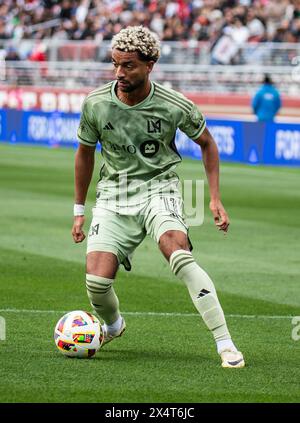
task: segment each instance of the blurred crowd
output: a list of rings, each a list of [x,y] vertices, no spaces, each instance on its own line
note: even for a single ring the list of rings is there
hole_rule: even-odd
[[[184,40],[209,41],[212,47],[212,63],[224,63],[224,51],[227,51],[229,62],[235,53],[236,48],[244,42],[260,42],[267,41],[296,43],[300,41],[300,0],[165,0],[61,0],[0,0],[0,40],[12,40],[15,44],[19,41],[29,39],[41,40],[50,38],[62,40],[108,40],[123,27],[130,25],[146,25],[158,34],[165,41],[179,41]],[[39,49],[30,53],[38,60],[42,60],[45,53],[41,43]],[[12,47],[7,53],[7,60],[18,60],[16,51]]]
[[[141,24],[146,25],[159,34],[162,40],[174,41],[192,39],[213,41],[224,33],[236,33],[236,37],[241,37],[245,40],[284,42],[295,42],[300,41],[300,0],[168,0],[164,1],[156,0],[56,0],[1,0],[0,5],[0,39],[14,39],[33,38],[37,39],[52,38],[79,40],[94,39],[109,39],[124,26]]]

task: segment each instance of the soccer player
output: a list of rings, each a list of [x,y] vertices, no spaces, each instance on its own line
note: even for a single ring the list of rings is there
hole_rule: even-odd
[[[208,275],[195,261],[191,252],[187,226],[182,215],[182,201],[178,186],[178,177],[174,170],[181,160],[174,143],[175,133],[178,127],[201,148],[211,196],[210,207],[218,230],[228,232],[229,218],[221,202],[219,190],[219,159],[217,147],[206,126],[205,120],[196,105],[179,93],[150,80],[150,74],[160,55],[160,44],[156,35],[143,26],[123,28],[112,40],[112,61],[117,79],[91,92],[84,101],[78,133],[79,145],[75,159],[75,193],[73,238],[76,243],[84,241],[84,206],[94,167],[94,154],[97,141],[101,143],[104,164],[101,169],[92,221],[87,243],[86,280],[87,293],[94,311],[104,320],[105,344],[121,335],[125,329],[125,322],[119,310],[119,302],[113,287],[113,283],[120,264],[130,271],[130,256],[148,233],[157,243],[162,253],[168,261],[172,272],[185,283],[194,304],[214,338],[223,367],[244,367],[244,358],[234,345],[227,327],[223,311],[219,302],[213,282]]]

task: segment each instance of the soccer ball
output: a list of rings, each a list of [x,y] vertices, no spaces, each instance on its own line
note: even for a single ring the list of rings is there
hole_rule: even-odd
[[[77,310],[65,314],[57,323],[54,332],[54,338],[57,348],[65,355],[69,357],[85,358],[89,358],[95,355],[95,354],[102,346],[104,338],[103,330],[99,320],[92,314],[81,310]]]

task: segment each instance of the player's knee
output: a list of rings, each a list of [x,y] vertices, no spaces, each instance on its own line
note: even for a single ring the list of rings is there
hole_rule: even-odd
[[[106,278],[114,279],[117,272],[119,266],[117,257],[112,253],[106,252],[102,252],[94,251],[96,252],[91,252],[87,254],[86,267],[86,273],[101,277]]]
[[[167,259],[169,259],[169,258],[174,251],[179,250],[189,250],[187,235],[183,232],[179,231],[175,231],[169,230],[171,231],[167,231],[160,237],[159,242],[159,246],[162,252]]]
[[[183,249],[188,248],[188,243],[187,236],[184,232],[180,231],[172,230],[168,230],[170,231],[167,231],[161,236],[159,241],[160,245],[168,245],[177,246],[179,250],[180,249]]]

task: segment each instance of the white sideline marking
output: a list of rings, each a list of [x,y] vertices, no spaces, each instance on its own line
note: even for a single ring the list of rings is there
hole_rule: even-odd
[[[148,316],[169,317],[200,317],[199,313],[173,313],[151,312],[122,312],[122,315],[135,316]],[[62,310],[44,310],[24,309],[20,309],[8,308],[6,309],[0,309],[0,312],[22,313],[45,314],[65,314],[71,311]],[[291,319],[295,316],[289,315],[251,315],[231,314],[227,314],[226,317],[229,318],[233,318],[256,319]]]

